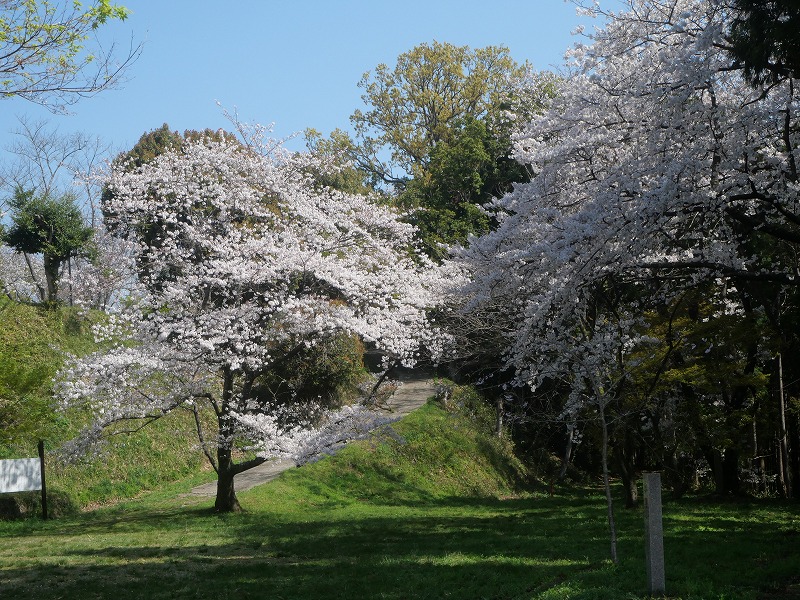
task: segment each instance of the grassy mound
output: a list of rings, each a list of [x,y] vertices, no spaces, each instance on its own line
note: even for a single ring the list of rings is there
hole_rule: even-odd
[[[52,398],[52,381],[67,356],[86,354],[96,349],[91,329],[93,324],[104,317],[101,313],[86,313],[70,307],[45,308],[0,299],[0,315],[3,325],[0,329],[0,458],[36,457],[38,439],[43,439],[50,455],[65,441],[75,436],[82,425],[88,421],[88,415],[71,414],[69,419],[54,409]],[[194,421],[192,415],[176,413],[133,435],[119,436],[110,441],[104,453],[76,464],[62,465],[51,458],[48,462],[47,481],[53,515],[65,514],[77,509],[127,498],[196,472],[205,464],[202,454],[195,449]],[[0,511],[7,516],[35,515],[40,512],[38,492],[4,497]]]
[[[412,413],[399,422],[376,432],[371,439],[350,445],[334,456],[325,458],[314,464],[287,473],[274,485],[282,491],[264,493],[295,494],[301,489],[306,503],[323,504],[367,501],[379,504],[416,504],[451,497],[485,497],[500,498],[515,495],[529,487],[529,475],[523,464],[515,456],[510,441],[496,437],[492,432],[493,415],[468,388],[456,388],[450,412],[432,402]]]

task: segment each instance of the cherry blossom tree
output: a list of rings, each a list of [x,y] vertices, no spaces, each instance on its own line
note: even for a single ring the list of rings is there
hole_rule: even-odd
[[[323,168],[306,155],[286,153],[259,128],[251,128],[243,141],[232,141],[229,136],[206,136],[191,140],[134,169],[115,163],[107,177],[107,212],[114,220],[112,231],[132,241],[143,294],[96,333],[110,345],[107,349],[71,362],[62,374],[59,392],[65,407],[90,406],[97,418],[82,438],[88,442],[124,423],[144,424],[178,408],[194,410],[201,444],[218,475],[216,510],[230,511],[239,509],[233,486],[233,476],[277,454],[309,455],[309,448],[327,447],[343,431],[365,431],[365,412],[357,410],[315,418],[286,416],[259,394],[259,380],[310,345],[343,332],[359,336],[392,358],[413,364],[428,330],[426,311],[436,300],[435,280],[426,261],[414,256],[411,227],[398,221],[397,214],[365,197],[322,188],[307,175]],[[216,417],[217,432],[209,436],[200,428],[199,405],[210,404]],[[256,457],[236,463],[235,450],[242,444],[257,451]]]
[[[553,380],[568,382],[572,393],[564,409],[564,416],[592,406],[602,414],[620,390],[631,381],[631,371],[647,360],[642,352],[659,344],[646,334],[645,311],[675,305],[682,293],[703,283],[714,296],[723,297],[728,311],[743,314],[746,304],[759,310],[753,289],[790,290],[796,286],[800,188],[797,166],[800,129],[797,80],[779,74],[770,84],[753,89],[731,53],[730,29],[737,9],[727,0],[628,0],[624,12],[606,14],[609,23],[567,53],[568,71],[547,111],[533,118],[515,137],[516,156],[537,175],[492,205],[502,222],[496,231],[475,240],[456,259],[472,280],[463,290],[466,311],[504,308],[506,364],[514,369],[520,382],[536,389]],[[578,3],[586,13],[599,14],[599,3]],[[612,302],[606,300],[610,289],[628,289]]]

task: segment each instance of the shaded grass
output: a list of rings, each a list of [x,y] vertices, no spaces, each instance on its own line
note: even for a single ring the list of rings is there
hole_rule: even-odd
[[[645,596],[642,511],[618,511],[620,566],[609,563],[604,499],[600,489],[561,489],[553,498],[514,490],[514,479],[496,473],[519,468],[502,451],[502,443],[429,405],[397,425],[397,432],[348,447],[338,455],[284,474],[274,482],[239,495],[246,512],[236,515],[214,515],[211,500],[180,495],[200,479],[169,485],[143,499],[57,521],[0,523],[0,597],[31,598],[356,598],[627,599]],[[672,598],[746,599],[790,598],[792,577],[800,572],[800,518],[797,505],[779,502],[720,502],[692,499],[665,503],[667,589]]]
[[[357,501],[331,506],[307,493],[308,501],[286,505],[287,484],[242,494],[251,509],[243,515],[212,515],[209,502],[179,504],[163,499],[106,510],[89,517],[53,523],[16,523],[2,532],[8,538],[0,553],[0,595],[18,598],[392,598],[633,598],[645,596],[640,513],[621,513],[620,566],[609,564],[601,493],[549,498],[440,498],[410,506]],[[784,505],[744,507],[745,518],[736,517],[742,506],[669,504],[666,522],[667,586],[673,598],[761,598],[781,587],[799,568],[796,540],[785,533],[798,525],[797,514]],[[712,532],[690,524],[712,522],[721,527],[732,519],[739,525]]]

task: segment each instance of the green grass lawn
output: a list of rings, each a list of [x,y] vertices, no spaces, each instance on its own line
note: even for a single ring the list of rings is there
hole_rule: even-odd
[[[0,523],[0,598],[31,599],[64,598],[251,598],[290,599],[362,598],[623,599],[646,596],[642,512],[618,510],[620,565],[610,564],[604,500],[600,489],[557,489],[554,497],[513,489],[513,460],[503,459],[502,443],[470,430],[466,420],[429,405],[395,426],[397,433],[350,446],[336,456],[286,473],[271,483],[239,495],[246,512],[233,515],[213,515],[211,500],[180,495],[207,475],[199,475],[133,501],[49,522],[33,520]],[[725,502],[689,499],[665,502],[665,543],[668,596],[675,598],[800,598],[795,577],[800,575],[800,511],[796,504],[757,501]]]

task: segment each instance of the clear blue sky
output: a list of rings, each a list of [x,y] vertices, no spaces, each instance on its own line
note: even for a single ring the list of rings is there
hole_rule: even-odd
[[[237,109],[243,121],[275,124],[275,135],[282,137],[311,126],[326,134],[336,127],[348,129],[348,116],[362,105],[357,84],[363,73],[382,62],[393,66],[398,55],[423,42],[439,41],[468,46],[506,45],[517,62],[530,61],[537,70],[554,69],[561,64],[564,51],[577,40],[569,33],[581,22],[592,28],[593,21],[575,16],[575,6],[563,0],[247,0],[118,0],[132,11],[130,18],[103,31],[124,48],[132,39],[145,42],[141,57],[128,71],[129,80],[119,89],[107,91],[72,106],[70,115],[54,115],[18,98],[3,100],[0,116],[0,139],[7,140],[18,115],[47,119],[63,133],[79,131],[100,137],[118,150],[130,149],[142,133],[167,123],[175,130],[227,127],[217,101],[230,110]],[[602,0],[603,7],[618,8],[620,0]]]

